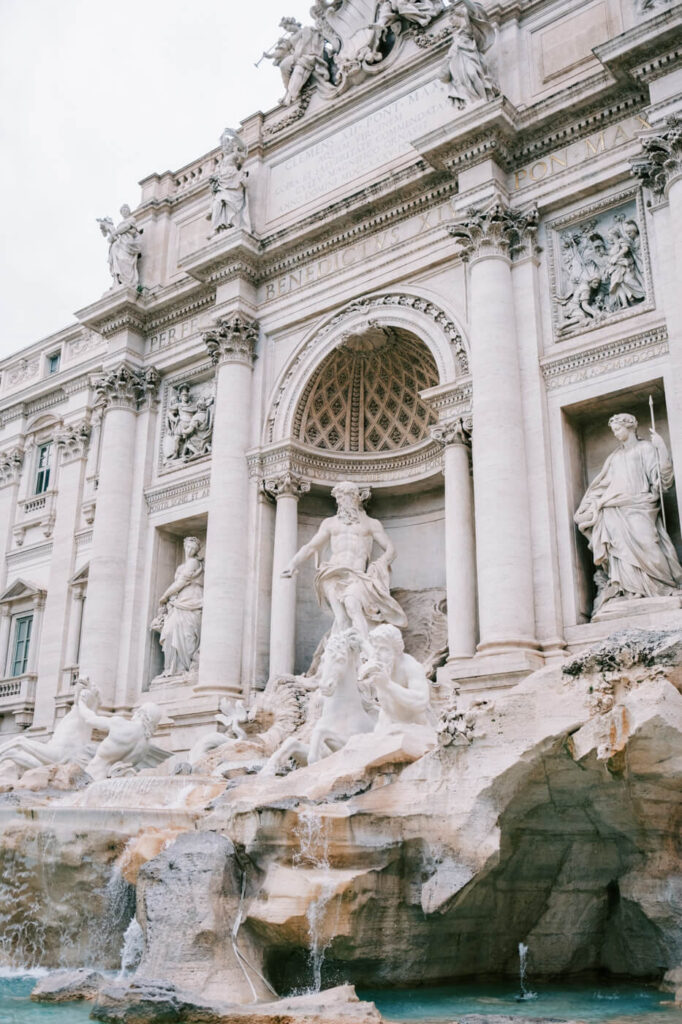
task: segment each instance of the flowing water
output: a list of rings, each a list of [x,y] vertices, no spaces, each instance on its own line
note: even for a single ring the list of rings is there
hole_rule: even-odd
[[[83,1024],[90,1019],[90,1003],[74,1003],[55,1005],[31,1003],[29,997],[38,977],[48,972],[37,971],[25,974],[0,969],[0,1024]]]
[[[517,998],[520,1001],[533,1000],[537,998],[537,994],[529,989],[527,983],[528,956],[529,948],[521,941],[518,946],[519,956],[519,974],[520,992]]]
[[[309,991],[318,993],[322,987],[322,970],[328,945],[324,938],[324,924],[328,907],[334,893],[334,881],[330,870],[326,824],[315,812],[306,810],[300,813],[297,831],[299,842],[299,852],[293,858],[294,864],[304,868],[313,869],[319,878],[319,886],[317,896],[309,905],[307,912],[309,943],[309,955],[312,974],[312,984]]]

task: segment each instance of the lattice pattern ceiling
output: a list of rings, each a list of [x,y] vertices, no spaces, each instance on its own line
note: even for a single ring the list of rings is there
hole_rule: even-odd
[[[411,446],[424,439],[436,418],[419,396],[420,391],[438,384],[438,374],[435,362],[425,346],[405,331],[382,331],[378,342],[376,332],[368,332],[367,339],[356,335],[330,353],[314,374],[299,407],[295,428],[297,438],[310,446],[336,452],[382,452]]]

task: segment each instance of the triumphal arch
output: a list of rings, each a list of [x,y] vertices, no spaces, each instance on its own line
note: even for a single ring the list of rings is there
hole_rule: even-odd
[[[129,712],[151,702],[160,708],[159,746],[187,751],[228,698],[249,704],[271,679],[312,673],[344,615],[362,637],[365,622],[400,628],[406,651],[425,667],[436,705],[454,690],[484,697],[624,627],[682,624],[678,481],[682,475],[682,4],[656,0],[485,0],[316,0],[305,26],[283,14],[279,42],[265,54],[282,72],[282,100],[270,111],[249,114],[239,126],[215,125],[218,144],[176,171],[148,174],[135,207],[99,221],[111,285],[63,329],[0,364],[0,660],[0,733],[47,736],[72,705],[81,679],[98,688],[103,711]],[[340,526],[330,555],[315,539],[331,519]]]

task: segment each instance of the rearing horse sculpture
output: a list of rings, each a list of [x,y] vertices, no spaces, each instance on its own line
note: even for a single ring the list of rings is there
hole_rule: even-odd
[[[278,769],[292,759],[301,764],[313,764],[341,749],[352,736],[373,731],[375,720],[366,708],[358,683],[360,657],[363,646],[362,638],[355,630],[349,629],[330,636],[320,663],[319,690],[322,696],[322,710],[307,743],[295,735],[289,738],[270,758],[262,770],[262,774],[275,774]]]

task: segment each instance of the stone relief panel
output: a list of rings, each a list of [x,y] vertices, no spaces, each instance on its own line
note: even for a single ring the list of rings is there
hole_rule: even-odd
[[[215,393],[214,379],[186,379],[176,382],[169,382],[164,391],[159,472],[174,470],[208,457],[212,451]]]
[[[640,197],[630,192],[592,205],[570,218],[564,218],[550,223],[550,274],[553,322],[556,340],[565,339],[654,307],[649,256]]]

